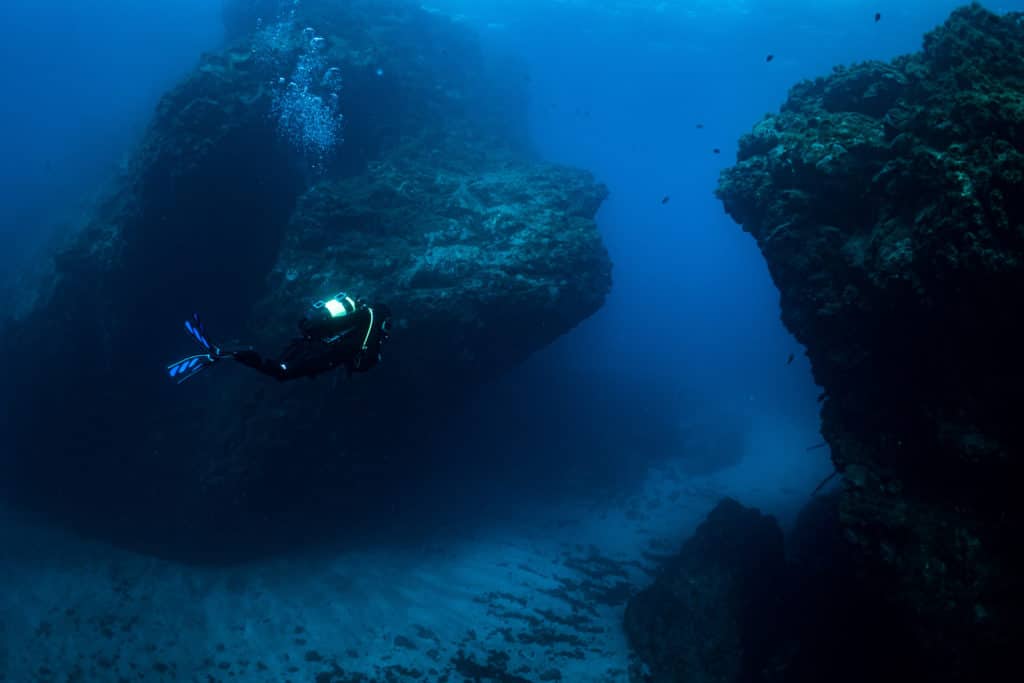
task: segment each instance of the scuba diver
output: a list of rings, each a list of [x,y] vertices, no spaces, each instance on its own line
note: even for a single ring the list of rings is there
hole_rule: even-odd
[[[371,306],[341,292],[328,300],[315,302],[310,312],[297,323],[302,336],[294,339],[276,359],[265,358],[250,348],[227,351],[210,342],[203,324],[196,313],[185,324],[185,329],[206,351],[167,366],[168,375],[180,384],[221,360],[229,358],[280,381],[286,381],[302,377],[312,377],[341,367],[345,368],[349,376],[355,372],[367,372],[381,361],[381,346],[388,340],[391,326],[389,309],[383,305]]]

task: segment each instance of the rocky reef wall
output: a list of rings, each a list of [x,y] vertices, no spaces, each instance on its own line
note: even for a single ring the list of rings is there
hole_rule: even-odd
[[[780,292],[783,322],[807,348],[816,381],[823,387],[822,428],[844,483],[840,517],[862,580],[885,599],[887,618],[911,625],[905,653],[928,680],[972,680],[1009,662],[1022,602],[1020,537],[1023,519],[1016,501],[1024,444],[1017,394],[1024,376],[1024,324],[1019,313],[1024,296],[1024,109],[1024,14],[995,15],[975,3],[954,12],[946,23],[924,37],[923,51],[885,63],[872,62],[836,68],[830,76],[794,85],[779,114],[768,116],[741,139],[736,166],[723,172],[718,191],[728,213],[756,239]]]
[[[469,30],[407,2],[377,3],[308,0],[272,20],[253,22],[221,50],[204,56],[193,73],[162,99],[134,161],[85,228],[55,256],[56,276],[28,314],[6,325],[2,349],[19,360],[3,390],[3,434],[14,450],[2,473],[24,503],[84,530],[153,552],[201,561],[248,556],[338,530],[397,505],[430,462],[418,449],[422,434],[472,387],[515,366],[600,308],[609,289],[611,265],[593,220],[607,190],[584,171],[536,163],[522,140],[524,103],[511,85],[503,94],[517,103],[495,114],[493,82],[515,83],[520,71],[489,71]],[[165,378],[163,366],[192,351],[180,321],[200,311],[218,343],[245,342],[273,355],[296,333],[295,324],[312,302],[342,290],[391,306],[397,326],[383,365],[368,376],[281,385],[228,363],[178,388]]]
[[[891,617],[882,598],[859,578],[853,549],[845,540],[840,518],[838,494],[812,498],[801,512],[786,539],[774,518],[727,498],[720,501],[678,552],[663,562],[651,584],[629,599],[623,623],[634,655],[629,680],[650,683],[693,681],[721,683],[791,683],[917,680],[921,670],[906,656],[909,625]]]

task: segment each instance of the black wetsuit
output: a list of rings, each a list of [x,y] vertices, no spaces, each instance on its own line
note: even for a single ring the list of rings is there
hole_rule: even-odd
[[[303,336],[293,340],[276,359],[264,358],[253,350],[234,351],[231,355],[236,361],[282,381],[314,376],[344,366],[348,373],[367,371],[379,363],[381,356],[381,345],[388,339],[390,327],[390,310],[385,306],[360,304],[354,312],[340,317],[331,317],[327,314],[311,318],[304,318],[298,323]]]

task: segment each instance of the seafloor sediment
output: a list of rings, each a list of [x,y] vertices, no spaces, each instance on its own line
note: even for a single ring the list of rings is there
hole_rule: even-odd
[[[1022,605],[1021,514],[1018,489],[1024,445],[1018,393],[1024,377],[1024,326],[1020,313],[1024,287],[1024,14],[996,15],[974,4],[954,12],[945,24],[925,36],[923,51],[886,63],[872,62],[837,68],[831,75],[795,85],[779,114],[768,116],[740,141],[737,164],[723,173],[718,191],[728,213],[756,239],[781,294],[782,321],[807,349],[816,381],[823,387],[823,431],[844,484],[840,518],[861,578],[882,603],[877,619],[900,627],[907,657],[922,680],[972,680],[1011,664]]]
[[[472,520],[429,530],[415,543],[377,538],[228,567],[187,566],[85,540],[0,509],[0,579],[5,587],[0,596],[0,680],[13,683],[62,683],[73,681],[226,683],[241,680],[263,683],[459,683],[463,681],[617,683],[644,679],[645,665],[631,656],[621,624],[628,599],[649,584],[664,562],[722,495],[750,494],[749,478],[760,476],[765,500],[779,500],[777,487],[794,485],[790,477],[764,478],[763,467],[780,455],[763,444],[803,443],[811,435],[767,419],[758,426],[759,445],[742,462],[714,475],[693,476],[684,457],[662,461],[638,489],[594,503],[523,506],[515,520],[492,524]],[[789,492],[795,505],[807,494],[802,490]]]

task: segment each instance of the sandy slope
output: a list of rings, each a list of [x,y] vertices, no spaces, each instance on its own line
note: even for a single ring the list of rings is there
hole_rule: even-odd
[[[143,557],[7,519],[0,527],[0,617],[0,680],[15,683],[86,681],[304,682],[345,683],[352,681],[627,681],[630,662],[620,623],[627,596],[646,583],[659,555],[671,553],[722,494],[756,488],[768,497],[784,483],[807,490],[808,474],[796,482],[775,448],[765,448],[733,470],[708,478],[683,480],[670,462],[652,473],[642,491],[597,505],[551,507],[501,527],[477,528],[424,540],[420,547],[377,547],[317,554],[239,567],[201,570]],[[765,473],[765,457],[775,458],[773,475]]]

